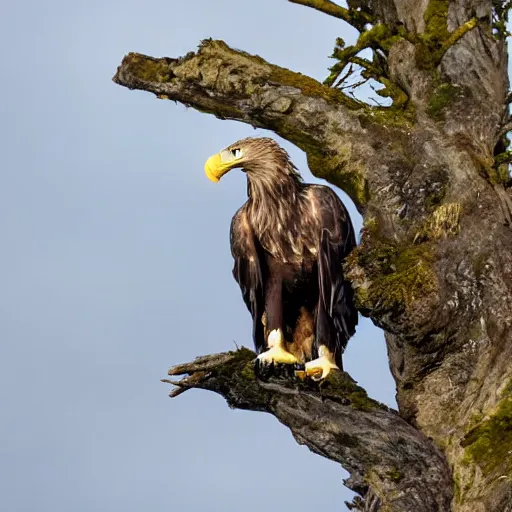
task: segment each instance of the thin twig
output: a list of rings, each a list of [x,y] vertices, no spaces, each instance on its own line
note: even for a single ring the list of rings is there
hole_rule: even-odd
[[[339,87],[340,90],[348,89],[349,88],[353,89],[353,90],[369,81],[369,78],[366,78],[362,80],[353,84],[349,84],[345,86]]]
[[[351,76],[354,71],[353,70],[353,64],[350,64],[348,68],[348,71],[339,79],[338,84],[339,85],[341,84]]]

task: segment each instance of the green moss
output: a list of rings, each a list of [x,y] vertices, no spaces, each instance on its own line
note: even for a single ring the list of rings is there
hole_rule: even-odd
[[[416,47],[416,60],[419,67],[423,69],[433,69],[439,64],[443,56],[449,48],[455,44],[469,31],[475,28],[477,24],[477,19],[473,18],[464,23],[451,33],[448,31],[447,22],[449,4],[449,0],[430,0],[424,14],[425,29],[418,39]]]
[[[375,408],[385,408],[387,407],[368,397],[366,391],[357,384],[347,373],[340,371],[332,371],[324,381],[316,382],[311,379],[302,380],[298,378],[284,378],[283,383],[291,388],[303,392],[317,392],[325,399],[330,399],[356,409],[365,411]],[[244,397],[244,401],[250,401],[254,405],[261,404],[262,410],[266,407],[273,398],[273,393],[260,386],[254,372],[254,360],[256,356],[254,352],[242,346],[239,350],[228,352],[233,358],[229,361],[219,366],[214,370],[218,379],[228,379],[231,395]],[[232,375],[238,375],[235,380]],[[346,445],[351,440],[345,440]],[[230,403],[232,407],[237,405]]]
[[[484,176],[490,183],[494,185],[507,183],[511,179],[509,166],[512,159],[512,154],[509,150],[494,157],[494,165],[488,165],[483,167],[483,172]]]
[[[218,371],[219,375],[230,375],[239,370],[242,376],[251,380],[255,380],[254,372],[252,368],[252,364],[256,355],[254,352],[244,347],[242,347],[235,351],[230,351],[229,354],[234,357],[229,362],[218,367]]]
[[[361,107],[361,103],[348,97],[339,90],[331,88],[306,75],[276,66],[272,66],[272,70],[268,79],[281,85],[285,85],[299,89],[305,96],[320,97],[324,99],[331,104],[342,104],[351,109],[357,109]]]
[[[442,41],[446,40],[449,36],[447,25],[447,18],[448,14],[449,0],[430,0],[424,13],[425,31],[424,29],[423,37],[428,46],[438,44]]]
[[[412,127],[415,121],[415,111],[412,105],[408,104],[406,108],[398,107],[394,105],[389,107],[377,107],[367,106],[362,110],[358,116],[360,122],[363,128],[369,125],[374,125],[377,123],[385,128],[391,128],[395,127],[401,129]]]
[[[322,178],[337,186],[350,196],[353,201],[359,206],[363,206],[367,204],[370,198],[369,187],[365,175],[363,165],[359,163],[351,161],[350,154],[350,150],[347,146],[345,156],[341,150],[341,156],[335,157],[330,157],[317,152],[308,152],[307,157],[308,165],[312,173],[317,177]]]
[[[502,393],[500,401],[495,411],[469,430],[460,444],[466,449],[464,459],[466,463],[476,463],[486,476],[493,473],[512,476],[512,379]]]
[[[512,152],[510,151],[503,151],[505,152],[499,154],[495,156],[495,163],[497,166],[510,163],[512,160]]]
[[[460,503],[461,501],[462,495],[460,477],[457,472],[454,472],[453,476],[454,484],[454,496],[456,503]]]
[[[425,206],[428,211],[432,211],[439,206],[446,195],[447,189],[447,182],[443,182],[441,187],[434,190],[426,195],[425,202]]]
[[[242,369],[241,374],[243,378],[251,381],[255,381],[257,380],[254,372],[254,367],[252,359],[250,362],[246,363]],[[251,356],[254,357],[254,354]]]
[[[395,269],[392,273],[379,277],[373,281],[368,293],[368,299],[372,302],[380,305],[385,308],[401,308],[408,309],[411,304],[416,300],[430,293],[436,289],[437,283],[435,275],[431,269],[432,259],[429,254],[425,252],[423,247],[417,251],[413,248],[409,248],[403,252],[399,253],[395,259],[393,265]]]
[[[420,69],[432,69],[436,67],[443,51],[443,43],[449,38],[449,34],[447,26],[447,20],[449,0],[430,0],[424,14],[425,29],[416,42],[416,61]]]
[[[373,79],[381,83],[385,87],[375,92],[380,96],[392,98],[394,107],[400,107],[407,104],[409,97],[401,87],[388,78],[388,72],[376,57],[372,61],[360,56],[363,50],[370,48],[374,51],[378,49],[387,53],[396,42],[403,37],[405,31],[392,28],[389,24],[377,23],[367,30],[362,30],[355,44],[346,48],[344,40],[338,37],[332,57],[338,61],[330,69],[330,74],[323,82],[329,86],[340,86],[336,82],[347,65],[354,64],[361,67],[361,76],[366,79]]]
[[[384,88],[379,90],[375,91],[379,96],[384,97],[390,97],[393,101],[392,107],[396,109],[406,105],[409,99],[409,97],[406,92],[392,81],[382,76],[379,80],[384,86]]]
[[[444,112],[447,107],[451,105],[454,101],[461,93],[460,88],[456,87],[449,83],[442,83],[434,89],[433,93],[431,94],[427,108],[427,113],[433,120],[440,120],[444,119]]]
[[[390,243],[373,241],[371,245],[362,244],[347,258],[347,266],[349,273],[357,267],[361,268],[367,281],[367,286],[356,288],[355,293],[358,307],[364,309],[379,309],[400,311],[409,310],[414,302],[435,291],[438,285],[436,276],[432,268],[434,261],[430,246],[427,244],[398,246]]]
[[[366,411],[376,408],[384,408],[386,407],[369,397],[364,389],[359,386],[347,373],[335,371],[330,373],[327,379],[319,384],[311,383],[304,384],[305,387],[317,386],[323,398],[328,398],[345,404],[355,409]]]
[[[371,233],[376,233],[378,229],[378,225],[377,218],[373,216],[368,216],[363,219],[363,229],[368,233],[373,234]]]
[[[129,53],[124,59],[123,64],[128,66],[129,72],[141,80],[151,82],[167,83],[172,79],[173,75],[169,68],[169,64],[166,59],[160,59],[149,57],[135,53]]]

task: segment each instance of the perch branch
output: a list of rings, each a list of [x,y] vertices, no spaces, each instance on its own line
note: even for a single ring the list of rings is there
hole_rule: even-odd
[[[267,382],[257,381],[253,371],[254,352],[243,348],[238,351],[202,357],[192,362],[175,366],[168,371],[171,376],[185,375],[182,380],[163,380],[178,387],[170,395],[175,396],[184,390],[198,388],[216,392],[223,396],[231,407],[249,410],[268,412],[289,428],[297,441],[308,446],[310,450],[343,465],[352,474],[345,484],[365,498],[379,504],[375,510],[411,511],[420,512],[447,511],[452,497],[452,483],[449,469],[443,456],[423,434],[407,423],[394,411],[373,400],[344,372],[335,372],[322,384],[286,377],[273,377]]]

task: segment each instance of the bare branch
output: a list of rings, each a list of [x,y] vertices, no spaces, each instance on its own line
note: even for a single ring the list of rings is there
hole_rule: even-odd
[[[348,67],[347,71],[339,78],[337,86],[339,86],[341,85],[354,73],[353,64],[350,64]],[[341,91],[343,88],[344,87],[340,87]]]
[[[367,498],[379,502],[379,510],[427,512],[448,510],[452,494],[451,475],[443,456],[426,437],[398,416],[396,412],[368,397],[346,372],[336,372],[325,382],[320,385],[314,382],[273,376],[267,383],[256,380],[253,370],[254,352],[244,348],[238,351],[208,356],[171,368],[169,375],[186,375],[182,381],[169,381],[179,387],[171,396],[176,396],[185,389],[196,388],[209,390],[221,394],[231,407],[268,412],[289,428],[297,441],[308,446],[312,451],[341,464],[352,474],[346,485]]]
[[[358,29],[361,29],[365,23],[371,22],[372,18],[367,14],[360,11],[350,10],[340,6],[329,0],[289,0],[289,2],[309,7],[329,15],[343,20]]]

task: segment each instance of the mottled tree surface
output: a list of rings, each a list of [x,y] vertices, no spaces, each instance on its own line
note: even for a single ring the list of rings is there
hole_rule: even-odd
[[[362,496],[352,503],[353,510],[492,512],[512,512],[512,202],[506,134],[510,128],[505,24],[510,1],[491,0],[348,0],[348,9],[328,0],[289,0],[336,17],[360,30],[359,38],[352,47],[338,39],[333,55],[336,61],[324,83],[231,48],[221,41],[203,41],[198,51],[179,58],[155,58],[133,53],[125,57],[114,78],[117,83],[180,102],[223,119],[234,119],[272,130],[306,151],[311,172],[346,190],[365,219],[360,246],[350,256],[345,266],[355,286],[358,309],[385,330],[391,370],[396,381],[399,414],[368,398],[347,374],[335,375],[321,386],[282,376],[261,384],[254,377],[249,350],[209,356],[169,370],[172,375],[186,374],[174,394],[195,386],[223,394],[231,406],[269,412],[290,428],[296,439],[318,453],[340,463],[352,473],[346,484]],[[379,94],[392,100],[391,106],[371,106],[346,93],[346,82],[356,67],[363,79],[381,83]],[[360,56],[363,49],[371,49],[372,59]]]

